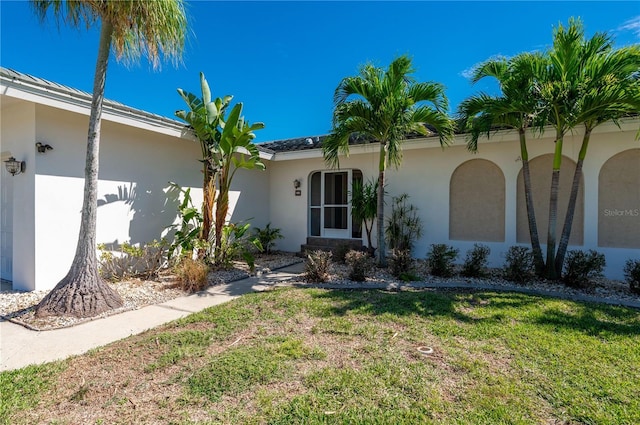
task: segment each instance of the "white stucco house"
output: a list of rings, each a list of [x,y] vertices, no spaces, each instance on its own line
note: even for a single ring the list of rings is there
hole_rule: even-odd
[[[12,176],[3,166],[0,172],[1,197],[0,218],[0,277],[20,290],[49,290],[66,273],[73,257],[79,227],[90,94],[1,67],[0,72],[0,150],[3,162],[12,157],[25,163],[24,172]],[[452,146],[442,149],[435,137],[406,140],[402,168],[387,172],[387,191],[389,198],[406,192],[417,209],[425,229],[412,254],[424,258],[430,243],[446,243],[459,248],[462,254],[477,242],[490,246],[492,266],[501,266],[504,254],[511,245],[529,243],[516,132],[503,131],[481,142],[478,154],[468,153],[463,135],[457,136]],[[169,181],[191,189],[196,206],[201,202],[202,179],[199,166],[199,145],[185,132],[182,123],[107,100],[103,115],[99,181],[98,243],[145,243],[159,238],[177,216],[177,201],[169,191]],[[351,220],[349,194],[353,180],[377,178],[378,146],[373,144],[353,144],[350,157],[340,159],[340,169],[328,169],[321,154],[322,136],[268,142],[259,145],[267,171],[243,171],[234,180],[229,219],[234,222],[251,219],[252,225],[262,227],[268,223],[281,230],[284,237],[276,248],[297,253],[303,245],[338,239],[359,244],[367,240]],[[583,171],[583,180],[569,249],[595,249],[607,255],[606,276],[621,279],[625,260],[640,257],[640,143],[636,138],[640,117],[622,120],[619,127],[610,122],[594,130]],[[540,236],[545,240],[553,138],[552,130],[539,137],[529,134],[529,153]],[[559,227],[561,231],[569,186],[582,138],[580,129],[565,137]],[[53,148],[39,152],[45,144]]]

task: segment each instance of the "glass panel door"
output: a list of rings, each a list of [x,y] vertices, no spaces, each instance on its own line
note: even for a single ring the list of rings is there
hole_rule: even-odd
[[[310,236],[338,238],[351,238],[351,208],[349,203],[351,186],[352,170],[338,172],[320,171],[312,174],[310,178],[309,203],[310,210],[309,217],[309,232]]]

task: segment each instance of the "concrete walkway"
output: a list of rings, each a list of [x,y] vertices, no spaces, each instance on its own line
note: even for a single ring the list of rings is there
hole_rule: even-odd
[[[227,302],[249,292],[260,291],[277,286],[299,286],[332,289],[373,289],[400,290],[404,288],[424,289],[429,288],[457,288],[515,292],[587,302],[595,302],[640,308],[640,302],[608,300],[586,295],[571,295],[566,293],[529,289],[516,286],[497,286],[462,282],[438,283],[413,282],[406,285],[364,283],[336,284],[321,284],[305,285],[298,282],[304,267],[304,263],[298,263],[261,276],[248,278],[222,285],[213,286],[200,293],[174,299],[161,304],[147,306],[140,309],[82,323],[72,327],[46,331],[33,331],[14,323],[0,320],[0,371],[17,369],[32,364],[38,364],[66,358],[70,356],[82,354],[90,350],[133,335],[213,306]]]
[[[265,290],[278,284],[282,285],[298,276],[303,271],[303,264],[299,263],[261,276],[248,278],[222,285],[213,286],[200,293],[174,299],[161,304],[147,306],[142,308],[86,322],[67,328],[44,331],[34,331],[8,321],[0,320],[0,371],[17,369],[33,364],[38,364],[63,359],[73,355],[82,354],[92,349],[145,331],[171,321],[181,318],[209,307],[224,303],[249,292]]]

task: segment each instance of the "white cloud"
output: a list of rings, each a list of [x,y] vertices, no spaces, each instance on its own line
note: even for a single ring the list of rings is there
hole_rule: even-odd
[[[640,15],[639,15],[627,21],[620,26],[617,30],[619,32],[626,31],[630,31],[635,34],[639,39],[640,37]]]

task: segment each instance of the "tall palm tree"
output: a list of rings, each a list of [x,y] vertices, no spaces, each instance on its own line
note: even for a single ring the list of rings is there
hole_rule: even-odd
[[[339,154],[349,155],[349,141],[352,136],[363,137],[380,144],[377,210],[378,266],[386,266],[386,257],[384,223],[384,207],[385,171],[389,165],[400,166],[402,159],[401,144],[408,134],[415,133],[427,136],[433,133],[427,126],[434,129],[438,135],[441,145],[446,145],[453,136],[453,123],[446,113],[448,103],[442,84],[431,82],[416,82],[410,74],[414,72],[411,59],[406,56],[400,56],[391,63],[386,71],[369,63],[361,67],[360,75],[344,78],[335,90],[334,96],[333,131],[323,143],[323,152],[326,162],[333,167],[339,167]]]
[[[134,60],[145,54],[156,67],[162,56],[177,61],[181,56],[184,47],[187,25],[187,20],[182,0],[88,0],[84,1],[32,0],[31,4],[37,16],[44,21],[49,11],[60,21],[75,27],[91,26],[99,22],[101,26],[95,73],[87,142],[84,197],[78,244],[73,262],[68,273],[37,306],[35,315],[69,315],[89,317],[122,305],[122,299],[99,276],[97,265],[96,242],[97,186],[98,181],[99,149],[102,109],[109,54],[113,47],[117,59]]]
[[[548,234],[547,239],[546,269],[548,278],[555,279],[559,277],[556,267],[556,235],[559,183],[564,135],[578,124],[580,98],[584,81],[581,77],[584,73],[586,66],[597,56],[611,48],[610,38],[606,34],[597,33],[590,39],[585,42],[583,26],[580,21],[575,19],[570,19],[567,29],[561,25],[554,29],[553,44],[548,54],[549,64],[540,75],[535,84],[537,94],[541,97],[544,110],[538,123],[540,130],[546,125],[551,125],[555,131],[555,144],[550,193]]]
[[[640,112],[640,46],[636,45],[615,49],[609,44],[606,50],[586,57],[579,77],[581,82],[579,98],[576,107],[576,121],[584,126],[584,132],[581,148],[579,152],[562,233],[555,260],[556,275],[561,275],[572,227],[583,164],[587,151],[592,131],[602,123],[612,120],[617,123],[621,117]]]
[[[495,78],[499,84],[501,93],[498,97],[482,93],[472,96],[463,101],[458,108],[458,114],[461,127],[467,134],[467,146],[470,151],[476,152],[478,148],[478,139],[483,133],[489,138],[492,131],[503,129],[514,129],[518,131],[523,175],[525,200],[530,237],[536,270],[539,274],[543,273],[544,264],[535,215],[533,195],[531,183],[528,152],[526,140],[526,131],[534,123],[540,106],[532,86],[536,76],[545,63],[545,57],[539,54],[522,53],[510,59],[504,58],[489,59],[474,70],[471,80],[474,84],[485,78]]]

